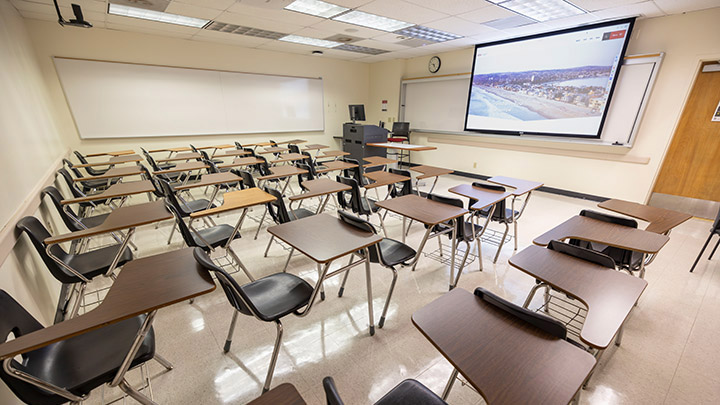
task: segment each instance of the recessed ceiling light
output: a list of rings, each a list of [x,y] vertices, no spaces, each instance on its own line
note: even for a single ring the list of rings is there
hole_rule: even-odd
[[[110,14],[159,22],[181,25],[197,28],[201,28],[208,24],[210,20],[196,18],[150,10],[109,3],[108,14]]]
[[[360,11],[355,10],[350,12],[342,14],[332,18],[334,20],[380,30],[385,31],[392,32],[415,25],[410,23],[389,18]]]
[[[332,17],[349,10],[349,8],[344,7],[318,0],[296,0],[284,8],[284,9],[326,18]]]
[[[492,2],[501,7],[540,22],[563,18],[586,13],[586,11],[565,0],[515,0],[503,1],[491,0]]]
[[[443,42],[460,38],[462,36],[418,25],[399,30],[394,33],[399,34],[403,36],[423,39],[435,42]]]
[[[307,45],[323,47],[328,48],[332,48],[342,44],[343,43],[314,38],[306,37],[295,35],[288,35],[278,39],[281,41],[289,42]]]

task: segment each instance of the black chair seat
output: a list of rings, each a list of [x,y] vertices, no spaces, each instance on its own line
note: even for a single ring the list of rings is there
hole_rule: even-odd
[[[301,278],[289,273],[276,273],[247,284],[240,287],[251,302],[249,304],[254,307],[257,314],[263,321],[275,321],[292,312],[299,309],[308,304],[313,288],[311,285]],[[249,311],[245,314],[250,315]]]
[[[159,169],[161,170],[165,170],[170,169],[175,167],[176,165],[172,163],[161,163],[163,164],[158,164]]]
[[[375,405],[416,405],[420,404],[425,405],[446,405],[448,404],[426,387],[417,381],[412,379],[408,379],[403,381],[376,402]]]
[[[232,234],[234,230],[234,227],[227,224],[222,224],[212,227],[199,230],[195,233],[192,234],[194,240],[197,246],[203,247],[206,250],[210,250],[209,249],[203,239],[213,247],[225,245]],[[239,231],[235,236],[235,240],[240,237]]]
[[[511,208],[506,208],[505,211],[505,218],[509,219],[510,220],[515,216],[519,215],[519,211],[515,210],[514,212]],[[491,207],[487,207],[481,210],[480,211],[480,215],[484,217],[488,215],[490,208]]]
[[[415,250],[405,244],[395,240],[387,238],[385,238],[377,244],[380,250],[386,266],[394,266],[406,262],[415,257],[416,253]]]
[[[635,271],[640,269],[640,265],[643,258],[643,253],[635,251],[631,251],[629,263],[626,263],[627,257],[627,250],[609,246],[601,250],[600,252],[606,255],[611,257],[618,267],[628,267],[630,270]]]
[[[107,214],[102,214],[90,217],[80,219],[81,222],[85,227],[90,228],[100,225],[105,221],[109,214],[110,213],[105,213]]]
[[[289,216],[291,220],[300,219],[308,217],[315,215],[315,213],[307,209],[303,208],[297,208],[299,209],[290,210],[289,215]]]
[[[64,388],[77,395],[84,395],[113,378],[121,364],[145,318],[146,317],[142,315],[70,338],[30,352],[24,365],[14,362],[15,367],[43,380]],[[131,364],[131,368],[153,358],[155,350],[154,331],[150,329]],[[68,402],[63,398],[49,395],[48,399],[55,397],[56,401],[42,402],[48,404],[59,404]]]
[[[68,255],[62,258],[63,262],[86,277],[90,279],[106,273],[119,249],[121,245],[112,245],[85,253],[74,255]],[[133,259],[132,251],[126,248],[119,260],[117,266],[119,267]],[[62,270],[75,279],[75,276],[63,268]]]
[[[366,212],[370,212],[375,213],[381,208],[376,205],[376,201],[372,199],[368,198],[361,198],[361,202],[363,209]]]
[[[181,200],[179,203],[183,216],[187,216],[191,213],[204,210],[208,208],[209,200],[205,199],[200,199],[196,200],[190,200],[183,203]],[[215,205],[214,204],[209,207],[214,209]]]
[[[107,179],[98,179],[85,181],[80,182],[85,190],[99,189],[103,189],[107,187],[108,183]],[[110,180],[110,185],[116,184],[119,180],[119,178],[115,178]]]

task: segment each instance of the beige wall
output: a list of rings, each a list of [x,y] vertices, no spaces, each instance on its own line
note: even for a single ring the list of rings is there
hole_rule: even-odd
[[[332,136],[342,134],[342,123],[349,120],[347,104],[367,103],[369,84],[369,64],[312,56],[277,52],[139,33],[97,29],[87,30],[64,28],[53,22],[26,20],[29,30],[52,99],[61,133],[66,143],[72,148],[87,152],[107,149],[186,145],[191,142],[199,145],[237,141],[241,142],[264,141],[270,137],[277,140],[301,137],[310,141],[334,145]],[[325,113],[325,133],[252,134],[193,137],[150,137],[146,138],[95,140],[80,140],[51,60],[52,56],[58,56],[223,70],[323,78]]]
[[[666,149],[671,138],[700,61],[720,58],[720,8],[686,14],[638,21],[629,45],[628,54],[665,52],[666,55],[633,148],[620,157],[638,160],[649,158],[648,163],[633,163],[603,159],[618,158],[617,154],[602,148],[582,146],[578,147],[598,154],[598,159],[576,156],[563,156],[546,153],[559,151],[536,148],[538,142],[509,139],[485,139],[483,146],[451,145],[442,143],[429,143],[428,138],[476,142],[482,138],[470,136],[456,136],[437,134],[414,134],[412,143],[431,144],[438,147],[438,151],[413,154],[413,161],[486,175],[506,175],[542,181],[548,186],[608,197],[615,197],[644,202],[648,197]],[[371,68],[370,106],[378,105],[380,98],[399,90],[401,78],[428,76],[427,63],[430,56],[406,60],[399,74],[397,63],[374,64]],[[472,48],[440,54],[442,62],[441,74],[470,72],[472,63]]]

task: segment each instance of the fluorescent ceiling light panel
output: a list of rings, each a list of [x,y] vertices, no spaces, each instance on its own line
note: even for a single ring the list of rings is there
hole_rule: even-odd
[[[318,0],[297,0],[285,7],[284,9],[298,12],[312,15],[325,18],[329,18],[350,10],[348,8],[344,7]]]
[[[461,36],[427,27],[417,25],[396,31],[393,33],[405,36],[410,37],[428,40],[434,42],[442,42],[461,38]]]
[[[532,19],[541,22],[568,17],[585,13],[584,10],[564,0],[509,0],[495,3],[499,6]]]
[[[108,14],[116,15],[153,21],[173,24],[187,26],[197,28],[201,28],[208,24],[209,20],[201,19],[179,15],[156,11],[109,3]]]
[[[332,18],[334,20],[384,31],[392,32],[413,26],[414,24],[409,23],[385,17],[360,11],[355,10],[350,12],[342,14]]]
[[[288,35],[278,39],[281,41],[289,42],[307,45],[328,48],[332,48],[342,44],[343,43],[314,38],[306,37],[295,35]]]

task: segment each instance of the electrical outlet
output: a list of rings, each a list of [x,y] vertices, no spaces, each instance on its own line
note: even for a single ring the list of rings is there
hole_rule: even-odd
[[[477,168],[477,162],[474,162],[473,164],[473,168]]]

